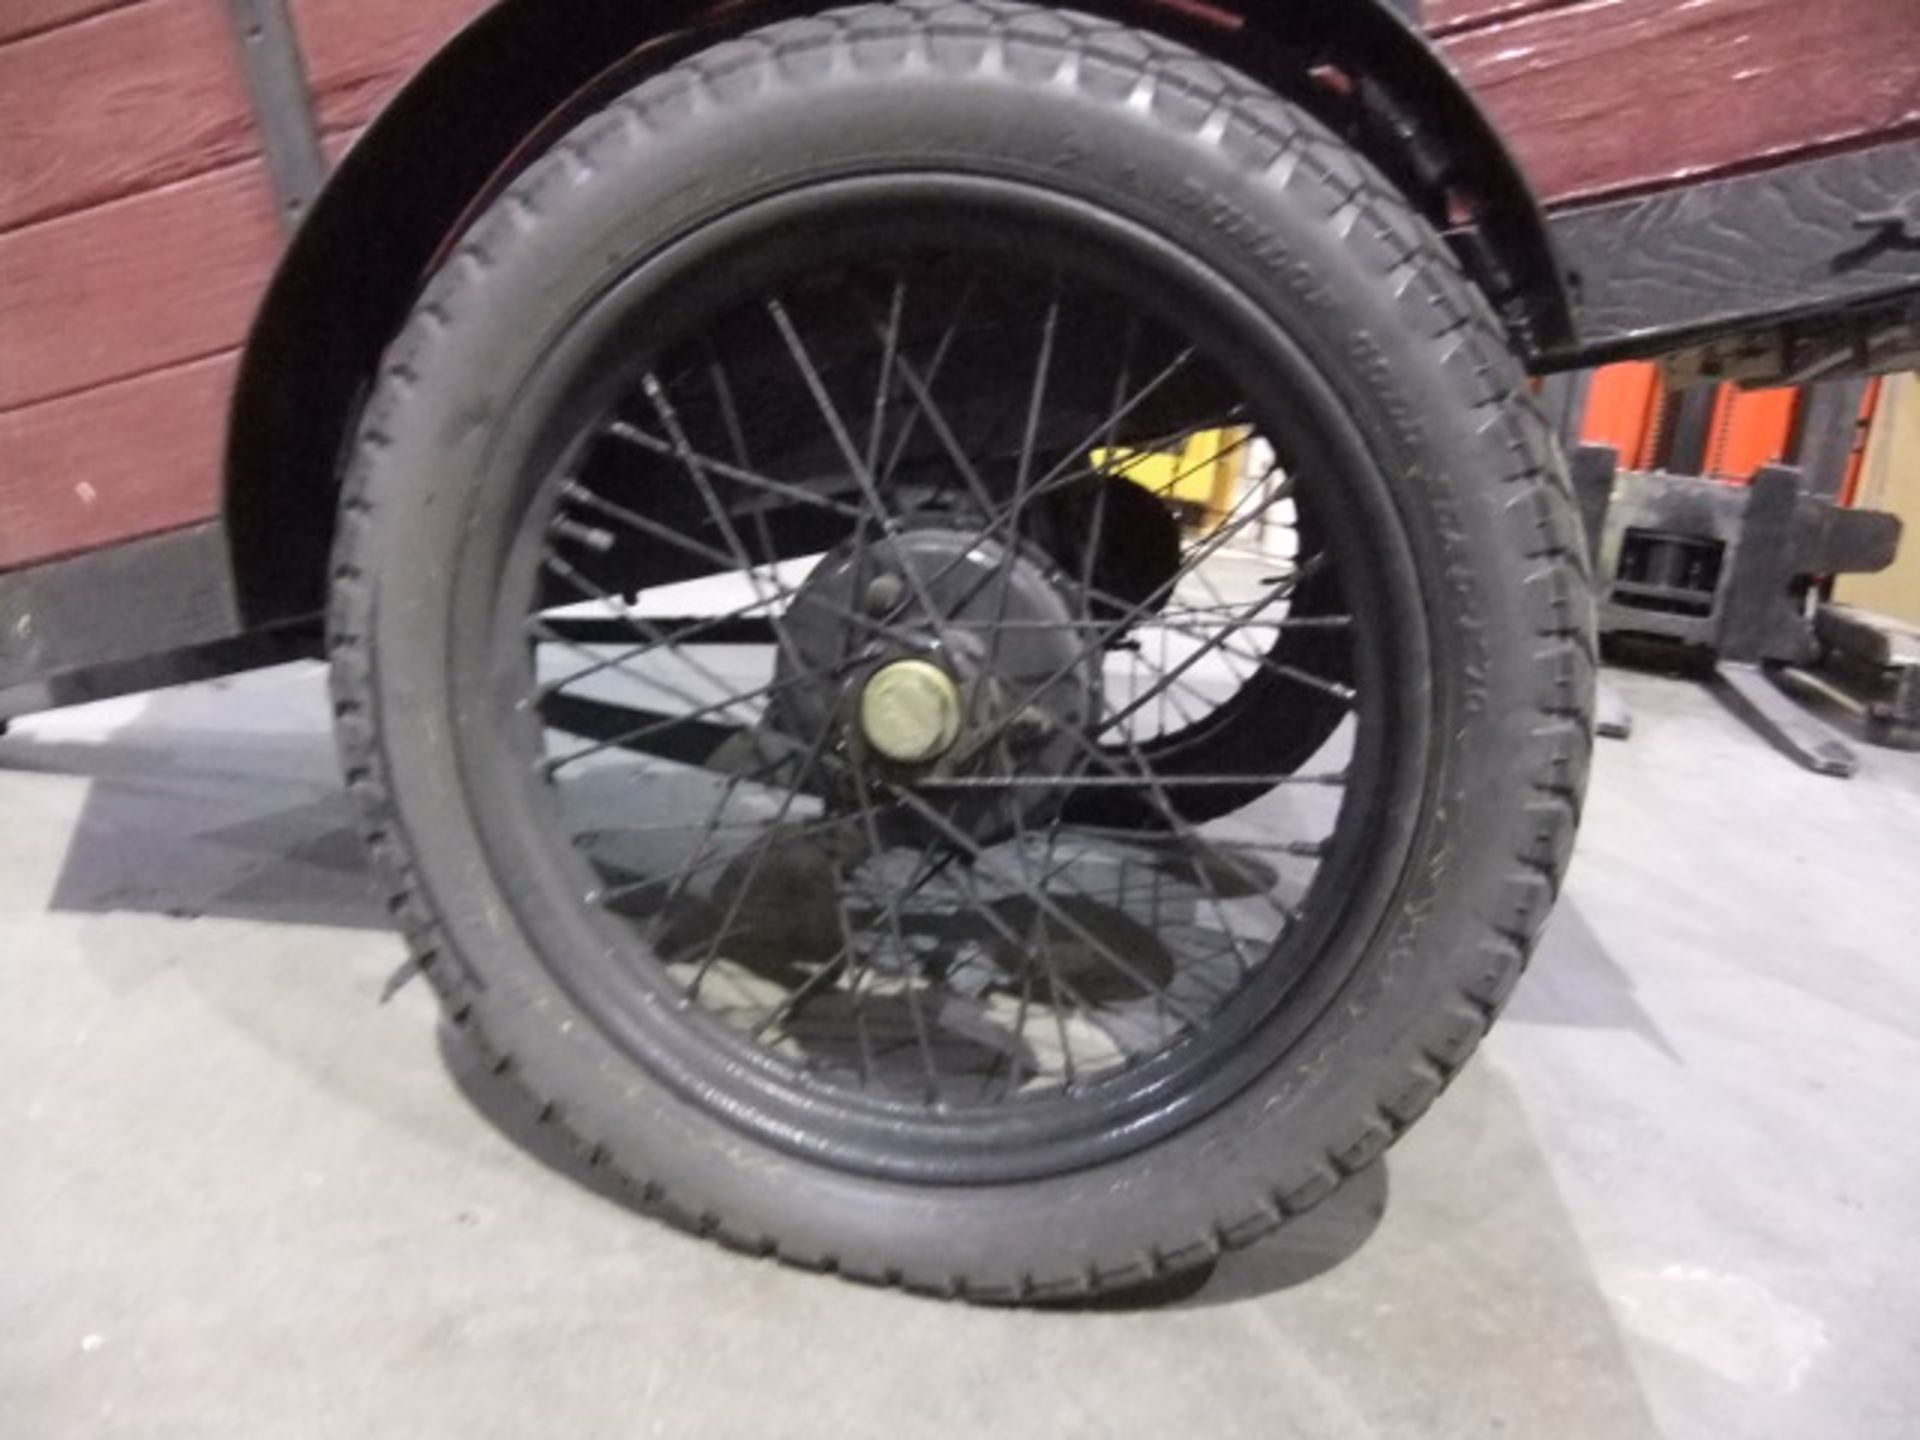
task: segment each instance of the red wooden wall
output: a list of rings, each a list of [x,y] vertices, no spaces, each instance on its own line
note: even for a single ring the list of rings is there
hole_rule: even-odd
[[[280,242],[247,117],[245,92],[219,0],[136,0],[115,6],[71,0],[9,0],[0,19],[0,567],[201,519],[217,505],[219,433],[232,354]]]
[[[227,398],[240,344],[281,244],[224,0],[0,0],[0,569],[194,522],[216,512]],[[1542,192],[1558,204],[1649,187],[1677,174],[1704,175],[1889,131],[1920,128],[1920,0],[1426,0],[1433,33],[1505,130]],[[328,153],[336,156],[407,75],[488,0],[292,0]]]
[[[240,347],[283,240],[260,154],[226,0],[0,0],[0,570],[203,520],[217,512],[227,404]],[[485,5],[485,0],[293,0],[319,113],[333,155],[417,64]]]
[[[1648,187],[1673,177],[1713,174],[1920,125],[1920,0],[1463,0],[1425,0],[1429,27],[1514,146],[1538,190],[1554,204]]]

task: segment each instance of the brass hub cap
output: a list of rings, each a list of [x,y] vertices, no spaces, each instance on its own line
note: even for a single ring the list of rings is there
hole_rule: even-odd
[[[881,666],[867,681],[860,696],[859,719],[863,735],[876,752],[897,763],[907,765],[926,764],[948,751],[959,736],[962,720],[962,696],[952,677],[940,666],[926,659],[908,658]]]

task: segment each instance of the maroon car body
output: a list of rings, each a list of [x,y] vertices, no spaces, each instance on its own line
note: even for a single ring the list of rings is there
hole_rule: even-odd
[[[609,89],[720,35],[806,8],[803,4],[585,0],[15,0],[0,13],[0,717],[176,675],[224,669],[312,646],[336,493],[335,459],[373,367],[447,236],[546,137]],[[1086,6],[1159,28],[1305,97],[1431,206],[1541,372],[1631,356],[1675,356],[1706,374],[1763,379],[1891,366],[1911,353],[1920,238],[1920,17],[1910,0],[1427,0],[1417,25],[1384,0],[1096,0]]]

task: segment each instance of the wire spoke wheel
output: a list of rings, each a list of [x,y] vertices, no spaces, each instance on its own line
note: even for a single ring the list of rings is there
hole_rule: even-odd
[[[725,1059],[755,1111],[829,1107],[844,1118],[848,1163],[908,1174],[968,1152],[988,1170],[1052,1167],[1139,1143],[1144,1121],[1188,1080],[1221,1076],[1242,1041],[1317,977],[1329,932],[1376,854],[1398,675],[1382,577],[1341,465],[1312,423],[1311,378],[1259,353],[1263,330],[1205,273],[1171,264],[1131,228],[1076,217],[1021,187],[959,182],[924,189],[822,187],[683,243],[657,311],[643,283],[604,300],[609,340],[558,359],[544,474],[522,476],[524,505],[494,598],[492,673],[511,678],[514,739],[553,844],[631,1004],[668,1001],[690,1049]],[[1233,740],[1232,716],[1258,701],[1263,731],[1308,730],[1289,765]]]
[[[746,1248],[949,1293],[1017,1295],[1108,1287],[1200,1261],[1299,1212],[1377,1154],[1467,1056],[1518,973],[1564,863],[1584,769],[1590,621],[1576,531],[1547,435],[1493,317],[1428,224],[1342,142],[1293,105],[1163,39],[1061,10],[909,0],[778,25],[668,66],[541,156],[445,260],[369,401],[343,503],[331,630],[342,753],[421,967],[498,1074],[655,1209]]]

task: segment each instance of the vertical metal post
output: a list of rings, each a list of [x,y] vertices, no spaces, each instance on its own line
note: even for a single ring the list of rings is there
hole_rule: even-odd
[[[1603,590],[1612,577],[1599,577],[1603,535],[1615,477],[1618,467],[1618,452],[1609,445],[1580,445],[1570,453],[1570,474],[1585,534],[1589,556]]]
[[[326,176],[326,162],[310,101],[306,72],[286,0],[229,0],[239,51],[282,224],[289,233],[296,229],[313,203]]]
[[[1718,386],[1702,385],[1683,391],[1669,402],[1673,407],[1669,424],[1665,428],[1660,454],[1655,459],[1656,467],[1673,474],[1704,475],[1719,391]]]
[[[1559,373],[1548,377],[1541,383],[1540,396],[1541,403],[1554,427],[1564,451],[1571,457],[1579,442],[1592,383],[1593,372],[1589,369]]]
[[[1804,493],[1837,501],[1843,488],[1858,429],[1860,412],[1868,382],[1864,378],[1827,382],[1807,387],[1803,393],[1792,458],[1803,474]]]
[[[1802,660],[1804,655],[1783,653],[1786,638],[1803,629],[1792,595],[1794,522],[1803,477],[1794,467],[1768,466],[1756,473],[1750,483],[1739,537],[1723,587],[1716,651],[1725,661]]]

